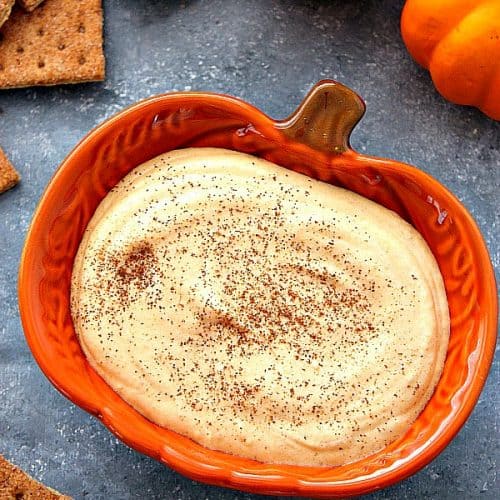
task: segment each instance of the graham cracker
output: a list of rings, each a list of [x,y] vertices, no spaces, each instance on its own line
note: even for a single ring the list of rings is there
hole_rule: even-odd
[[[15,0],[0,0],[0,28],[4,23],[9,17],[14,4]]]
[[[2,149],[0,147],[0,193],[1,193],[15,186],[20,178],[18,173],[7,158]]]
[[[18,2],[26,11],[31,12],[39,5],[45,0],[17,0]]]
[[[31,500],[37,499],[40,500],[71,500],[70,497],[63,495],[52,489],[46,487],[29,476],[19,468],[13,465],[0,455],[0,500],[12,500],[16,499]]]
[[[51,85],[103,80],[105,64],[102,43],[102,26],[103,18],[101,0],[47,0],[30,14],[15,6],[10,17],[0,30],[0,88],[23,87],[37,85]]]

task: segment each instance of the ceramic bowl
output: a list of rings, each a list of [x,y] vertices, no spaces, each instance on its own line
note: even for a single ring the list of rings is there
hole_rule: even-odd
[[[127,445],[158,460],[189,477],[204,482],[258,493],[326,497],[357,495],[379,489],[413,474],[433,459],[453,438],[471,413],[486,379],[495,348],[497,325],[497,299],[494,275],[485,244],[473,219],[458,199],[437,181],[422,171],[397,161],[361,155],[350,148],[349,134],[364,112],[364,103],[353,91],[333,81],[322,81],[315,86],[296,111],[287,120],[275,121],[245,102],[229,96],[203,93],[172,93],[146,99],[120,112],[91,131],[60,165],[40,201],[26,239],[19,275],[19,304],[26,339],[36,360],[47,377],[67,398],[97,417]],[[374,455],[340,467],[309,467],[266,464],[207,449],[185,437],[151,423],[120,398],[89,365],[77,341],[70,314],[70,281],[74,258],[84,231],[97,206],[111,188],[135,166],[169,150],[191,146],[227,148],[252,154],[329,183],[345,187],[394,210],[421,233],[434,253],[444,278],[451,318],[451,336],[443,374],[429,403],[405,435]]]

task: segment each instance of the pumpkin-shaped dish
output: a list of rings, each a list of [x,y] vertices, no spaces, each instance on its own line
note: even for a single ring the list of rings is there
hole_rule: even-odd
[[[33,355],[48,378],[65,396],[98,418],[125,443],[190,477],[207,483],[260,493],[330,497],[360,494],[384,487],[414,473],[435,457],[450,441],[464,423],[478,398],[490,367],[496,342],[497,312],[496,285],[486,246],[474,221],[456,197],[434,179],[418,169],[395,161],[361,155],[349,148],[349,133],[364,113],[364,104],[354,92],[334,81],[322,81],[317,84],[296,111],[287,120],[275,121],[245,102],[228,96],[202,93],[174,93],[149,98],[132,106],[106,121],[89,133],[61,164],[42,197],[28,233],[21,261],[19,280],[19,297],[22,322]],[[340,467],[309,467],[265,464],[204,448],[187,438],[153,424],[121,399],[90,366],[79,345],[70,315],[70,290],[73,262],[84,231],[98,204],[115,184],[136,166],[164,152],[189,146],[226,148],[252,154],[326,182],[345,187],[396,211],[422,234],[435,256],[444,279],[451,317],[451,336],[443,374],[431,400],[405,435],[379,452],[361,460]]]

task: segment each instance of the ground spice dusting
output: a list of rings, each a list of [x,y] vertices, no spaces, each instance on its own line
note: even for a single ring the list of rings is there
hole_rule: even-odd
[[[135,245],[123,255],[115,255],[111,257],[112,262],[116,267],[116,272],[115,279],[109,282],[109,288],[114,287],[121,300],[123,306],[126,306],[126,301],[131,299],[131,291],[134,289],[138,291],[143,291],[152,286],[155,276],[161,275],[161,271],[158,261],[151,244],[143,241]]]
[[[414,247],[408,227],[396,225],[391,214],[372,232],[373,220],[365,218],[370,204],[339,191],[327,191],[313,180],[235,153],[203,150],[206,161],[194,161],[189,149],[161,157],[131,172],[112,192],[117,206],[89,235],[82,258],[75,266],[72,295],[73,320],[95,367],[131,403],[159,423],[188,434],[206,446],[269,461],[284,453],[288,463],[340,464],[375,451],[401,433],[401,421],[411,422],[432,390],[433,367],[442,362],[440,358],[427,367],[439,341],[426,332],[414,336],[415,326],[423,316],[432,325],[420,268],[413,269],[387,244],[384,227],[394,225],[394,239],[402,232]],[[404,409],[403,414],[392,412],[399,403]]]

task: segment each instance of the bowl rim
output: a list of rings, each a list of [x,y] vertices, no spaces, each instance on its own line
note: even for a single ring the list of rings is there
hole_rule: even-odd
[[[464,424],[474,407],[486,381],[493,358],[497,339],[498,303],[495,275],[485,242],[476,223],[469,212],[453,193],[433,177],[414,166],[394,160],[365,155],[350,149],[339,156],[372,166],[380,165],[399,171],[404,170],[411,173],[413,178],[436,185],[455,205],[473,233],[474,244],[483,268],[484,286],[490,305],[488,317],[492,319],[490,328],[484,332],[479,352],[475,377],[470,383],[461,409],[445,427],[443,431],[434,441],[405,460],[380,474],[356,477],[350,480],[334,481],[306,481],[291,477],[268,477],[259,473],[247,478],[233,470],[219,468],[216,472],[202,476],[194,471],[194,461],[190,462],[172,453],[168,458],[162,453],[154,453],[140,444],[140,440],[121,434],[114,426],[111,418],[104,409],[92,403],[92,398],[83,399],[71,392],[71,388],[56,376],[54,367],[47,364],[43,356],[43,346],[38,342],[28,290],[34,285],[31,269],[33,253],[39,251],[32,243],[37,232],[41,232],[44,226],[44,214],[50,206],[52,198],[57,196],[57,185],[67,166],[87,144],[98,139],[107,128],[131,114],[145,110],[149,105],[167,100],[183,100],[218,103],[225,101],[247,113],[251,113],[255,118],[254,122],[264,121],[278,123],[257,108],[241,99],[220,93],[183,91],[160,94],[135,102],[98,124],[87,133],[62,161],[52,176],[39,200],[26,235],[20,261],[18,280],[18,292],[20,316],[27,343],[41,370],[54,386],[68,399],[99,419],[108,429],[127,445],[162,462],[171,468],[191,478],[210,484],[214,484],[256,493],[290,495],[338,496],[357,495],[383,488],[402,480],[413,474],[429,463],[448,445]]]

